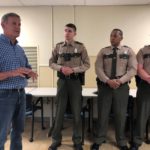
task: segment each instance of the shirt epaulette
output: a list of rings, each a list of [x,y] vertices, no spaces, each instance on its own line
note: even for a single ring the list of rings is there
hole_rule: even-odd
[[[65,42],[60,42],[55,45],[63,44]]]
[[[83,45],[83,43],[76,41],[75,42],[76,44]]]
[[[123,47],[130,48],[128,46],[124,45],[123,46]]]
[[[149,47],[150,47],[150,45],[145,45],[144,48]]]
[[[111,46],[106,46],[108,47],[103,47],[106,48],[111,48]]]

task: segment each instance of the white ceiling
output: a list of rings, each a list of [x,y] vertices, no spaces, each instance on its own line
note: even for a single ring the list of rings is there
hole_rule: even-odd
[[[45,5],[49,6],[54,5],[137,5],[150,4],[150,0],[0,0],[0,6],[36,6]]]

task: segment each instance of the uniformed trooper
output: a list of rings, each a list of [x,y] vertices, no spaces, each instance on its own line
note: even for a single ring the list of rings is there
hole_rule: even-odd
[[[146,124],[148,119],[150,115],[150,45],[148,46],[143,47],[145,48],[141,48],[137,54],[138,68],[138,75],[141,79],[141,80],[138,85],[137,96],[137,116],[135,128],[135,134],[133,139],[133,143],[131,146],[131,150],[138,150],[142,143],[144,138],[144,134],[146,129]]]
[[[91,150],[99,150],[99,146],[104,142],[106,141],[106,135],[108,123],[109,116],[111,108],[112,107],[113,112],[114,116],[115,130],[115,135],[117,143],[118,146],[120,150],[128,150],[127,144],[124,133],[126,116],[128,100],[129,92],[129,88],[128,83],[132,77],[136,74],[137,68],[137,63],[135,54],[131,48],[127,46],[124,46],[120,45],[121,42],[123,38],[123,32],[119,29],[113,29],[111,33],[110,38],[111,46],[106,47],[101,49],[99,53],[98,54],[95,65],[96,74],[98,78],[97,77],[98,85],[98,113],[97,134],[94,139],[94,143],[95,144],[91,145]]]
[[[76,26],[70,23],[65,26],[64,32],[65,40],[65,41],[57,44],[52,53],[52,56],[49,61],[49,65],[52,69],[56,70],[58,74],[57,89],[57,106],[55,122],[53,131],[52,132],[52,143],[50,147],[49,146],[49,150],[56,150],[59,145],[60,147],[62,138],[61,131],[63,122],[64,114],[68,98],[70,102],[73,115],[73,134],[72,138],[74,145],[75,150],[81,150],[83,149],[81,143],[81,119],[80,115],[81,111],[81,95],[82,89],[83,75],[86,70],[90,68],[90,63],[86,48],[85,48],[84,44],[74,40],[74,38],[76,34]]]

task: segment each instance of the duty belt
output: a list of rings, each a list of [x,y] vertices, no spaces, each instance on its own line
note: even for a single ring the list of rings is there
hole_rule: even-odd
[[[69,75],[64,75],[63,73],[59,72],[57,72],[57,76],[61,79],[71,79],[75,80],[79,79],[79,74],[77,73],[73,73]]]
[[[57,76],[61,79],[65,79],[70,80],[68,79],[77,80],[79,79],[82,86],[83,85],[85,84],[85,73],[84,72],[80,73],[73,73],[67,76],[62,73],[63,72],[58,71],[57,74]]]

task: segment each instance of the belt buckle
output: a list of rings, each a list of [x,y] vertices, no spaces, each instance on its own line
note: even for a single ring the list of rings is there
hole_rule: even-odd
[[[115,79],[120,79],[120,76],[116,76]]]
[[[20,93],[22,90],[22,88],[16,90],[18,91],[16,92]]]
[[[20,93],[20,89],[17,89],[17,92]]]
[[[68,75],[64,77],[67,79],[70,79],[70,75]]]
[[[77,79],[79,78],[78,73],[75,73],[74,75],[76,80]]]
[[[73,74],[77,77],[79,75],[76,73]]]

